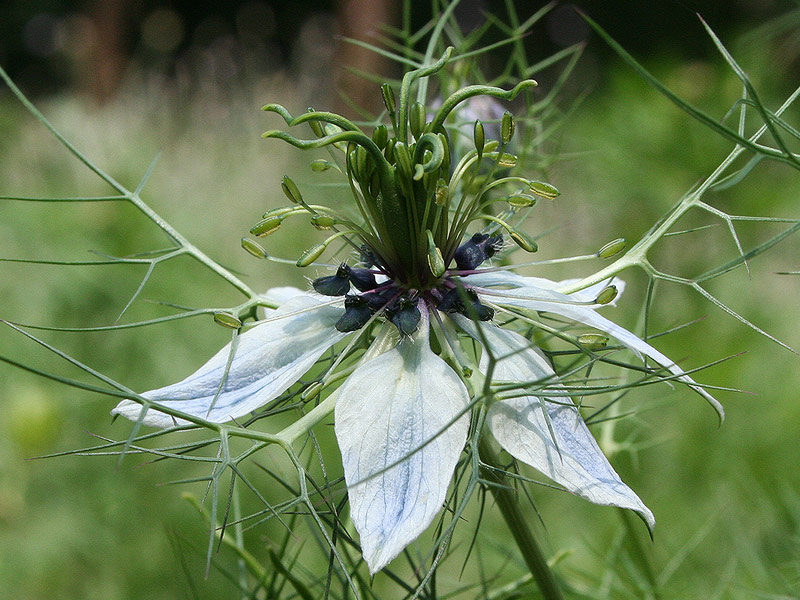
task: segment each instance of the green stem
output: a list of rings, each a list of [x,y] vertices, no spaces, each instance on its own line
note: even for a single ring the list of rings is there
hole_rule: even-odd
[[[489,488],[514,539],[522,554],[523,558],[539,588],[545,600],[564,600],[554,574],[547,562],[536,540],[519,503],[516,491],[509,487],[505,477],[500,474],[497,457],[487,442],[483,438],[480,443],[480,454],[482,462],[487,466],[483,468],[482,474],[485,479],[493,484]]]

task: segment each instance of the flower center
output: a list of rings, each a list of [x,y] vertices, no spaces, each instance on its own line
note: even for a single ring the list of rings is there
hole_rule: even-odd
[[[475,291],[463,285],[460,276],[469,274],[494,255],[503,245],[502,235],[496,234],[475,233],[469,240],[458,247],[454,254],[455,269],[449,269],[429,287],[422,289],[410,287],[392,276],[391,272],[377,261],[374,254],[366,247],[362,248],[361,259],[357,268],[341,263],[334,275],[319,277],[312,282],[313,289],[321,294],[329,296],[345,296],[344,313],[334,326],[341,332],[355,331],[365,326],[375,315],[383,317],[395,325],[402,335],[409,335],[416,331],[421,318],[419,302],[424,302],[429,310],[434,309],[450,313],[460,313],[474,320],[489,321],[494,315],[493,309],[481,303]],[[351,294],[351,288],[355,288],[356,292]],[[378,277],[385,279],[379,283]]]

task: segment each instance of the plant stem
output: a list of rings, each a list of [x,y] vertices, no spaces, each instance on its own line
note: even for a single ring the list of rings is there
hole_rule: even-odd
[[[494,452],[485,440],[480,441],[480,454],[482,462],[485,466],[482,471],[483,477],[493,484],[489,488],[513,537],[519,548],[527,565],[545,600],[564,600],[556,579],[543,554],[523,513],[515,490],[509,487],[505,477],[498,471],[499,467],[497,458]]]

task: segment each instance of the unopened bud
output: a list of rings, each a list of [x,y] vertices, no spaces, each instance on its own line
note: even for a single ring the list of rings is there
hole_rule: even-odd
[[[611,302],[616,298],[618,294],[618,290],[616,286],[610,285],[605,288],[600,292],[596,298],[595,303],[603,305],[607,304]]]
[[[514,124],[513,115],[509,112],[504,112],[501,123],[501,139],[504,144],[508,144],[512,138],[514,133]]]
[[[327,244],[323,243],[320,243],[304,251],[296,263],[298,267],[307,267],[320,257],[325,250]]]
[[[258,237],[264,237],[277,231],[281,225],[284,217],[274,215],[263,219],[250,229],[250,233]]]
[[[214,312],[214,319],[216,323],[222,326],[233,329],[238,329],[242,327],[242,323],[240,319],[228,312]]]
[[[285,175],[282,180],[281,185],[283,191],[289,200],[296,204],[302,204],[303,200],[299,190],[294,182],[289,177]]]
[[[610,258],[618,254],[624,250],[626,246],[626,240],[623,238],[618,238],[606,244],[597,252],[597,257],[605,259]]]
[[[266,258],[268,254],[264,248],[260,244],[245,237],[241,238],[241,244],[242,248],[255,257],[261,259]]]
[[[427,260],[430,271],[437,279],[444,275],[446,268],[440,249],[436,245],[430,230],[426,230],[428,247],[427,254]]]
[[[588,350],[600,350],[606,348],[609,340],[607,336],[600,334],[590,333],[577,336],[577,341],[580,345]]]
[[[337,222],[335,218],[329,215],[321,214],[316,214],[311,217],[311,222],[313,226],[319,230],[330,230]]]
[[[310,167],[312,171],[317,172],[323,172],[328,170],[333,167],[332,163],[324,159],[316,159],[310,163]]]
[[[479,156],[483,153],[485,145],[485,136],[484,127],[480,120],[476,120],[473,131],[473,137],[475,148]]]
[[[510,230],[508,233],[512,240],[520,247],[526,251],[532,253],[538,251],[538,245],[530,236],[522,232],[515,230]]]
[[[538,181],[530,181],[528,184],[533,193],[547,199],[552,199],[560,195],[559,190],[549,183]]]

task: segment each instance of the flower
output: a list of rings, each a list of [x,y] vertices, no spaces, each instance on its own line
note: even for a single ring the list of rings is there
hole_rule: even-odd
[[[483,128],[476,126],[475,148],[461,156],[451,155],[446,118],[461,103],[479,95],[510,99],[533,82],[522,82],[510,92],[487,86],[468,86],[448,97],[427,123],[425,106],[408,104],[408,90],[416,79],[432,74],[446,64],[449,52],[436,65],[405,74],[398,109],[390,87],[382,88],[394,135],[381,125],[369,136],[341,116],[312,111],[295,118],[278,104],[264,107],[282,116],[290,126],[309,122],[318,139],[301,141],[280,130],[265,133],[305,149],[331,146],[344,153],[345,168],[360,219],[305,201],[297,186],[287,176],[281,186],[293,205],[270,211],[250,232],[261,237],[274,233],[290,215],[309,214],[316,229],[336,231],[325,241],[307,250],[296,264],[310,266],[338,238],[358,250],[358,258],[311,282],[313,291],[278,287],[265,296],[264,303],[276,307],[183,381],[142,394],[153,406],[125,399],[112,412],[147,425],[166,428],[183,422],[159,410],[159,406],[216,423],[239,419],[283,395],[333,347],[337,358],[321,380],[335,391],[334,426],[341,454],[352,519],[371,573],[379,571],[429,526],[441,507],[468,436],[471,414],[479,406],[486,409],[486,431],[514,458],[533,467],[570,492],[597,504],[633,509],[652,527],[654,515],[619,477],[598,446],[546,355],[517,328],[517,322],[536,323],[540,313],[550,313],[599,330],[639,356],[650,358],[670,373],[670,378],[688,384],[721,411],[717,402],[667,357],[646,342],[600,315],[597,309],[612,302],[624,286],[621,281],[600,283],[570,294],[559,292],[569,283],[519,275],[490,262],[506,249],[506,238],[528,252],[537,251],[536,242],[508,222],[541,198],[553,198],[559,193],[552,185],[507,174],[518,160],[504,151],[515,129],[509,113],[503,116],[501,141],[485,141]],[[466,340],[473,340],[484,348],[476,366]],[[490,397],[484,397],[477,382],[490,375]],[[498,213],[488,211],[496,202],[509,205]],[[477,221],[481,230],[468,232]]]
[[[446,313],[427,302],[420,302],[420,322],[414,334],[399,336],[379,335],[368,355],[339,388],[335,411],[335,430],[342,457],[353,522],[360,535],[364,559],[375,574],[427,528],[442,507],[448,485],[468,437],[470,394],[457,372],[429,347],[431,318],[445,320],[484,345],[497,358],[493,380],[507,382],[554,382],[558,378],[545,357],[523,335],[484,321],[473,321],[458,312]],[[327,297],[293,288],[278,288],[267,297],[288,299],[265,319],[238,336],[236,348],[229,344],[184,381],[142,394],[148,399],[216,423],[241,418],[282,394],[311,368],[324,352],[353,333],[337,330],[346,299],[333,302]],[[510,455],[536,469],[567,490],[594,503],[636,510],[652,528],[654,515],[618,475],[602,453],[577,410],[564,395],[529,394],[494,402],[489,408],[486,421],[490,433]],[[512,310],[545,311],[589,325],[613,337],[637,354],[648,356],[718,406],[710,396],[658,350],[596,312],[600,305],[590,303],[597,287],[566,296],[555,290],[562,284],[541,278],[523,277],[507,271],[479,272],[456,278],[481,301]],[[159,427],[175,426],[176,420],[152,407],[142,418],[143,424]],[[134,420],[140,419],[141,405],[125,399],[112,412]],[[487,368],[489,352],[484,352],[480,370]],[[557,392],[558,383],[546,387]]]

